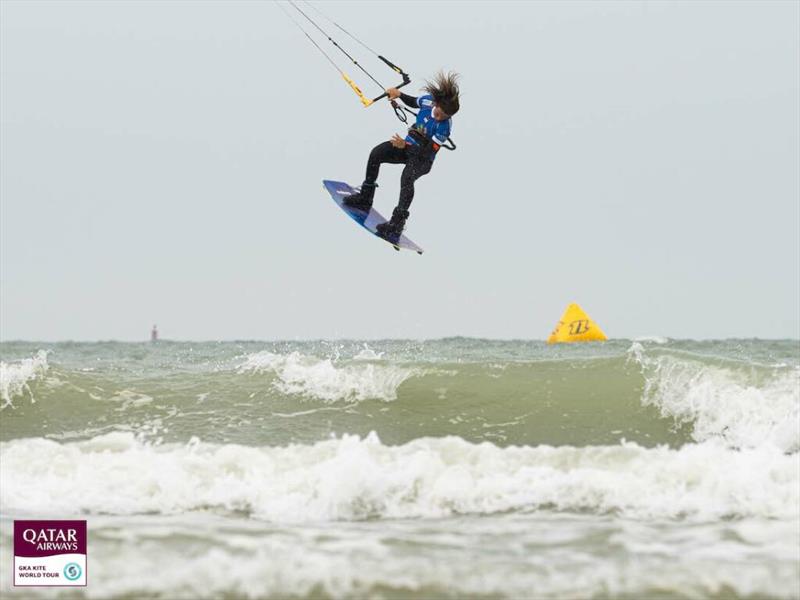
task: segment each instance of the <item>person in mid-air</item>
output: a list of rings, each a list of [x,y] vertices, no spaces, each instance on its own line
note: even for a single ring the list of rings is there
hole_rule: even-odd
[[[377,226],[377,233],[386,239],[399,237],[409,216],[409,208],[414,196],[414,182],[430,171],[439,148],[445,144],[452,131],[451,117],[459,111],[459,97],[458,74],[441,72],[423,88],[426,94],[416,98],[403,93],[394,87],[386,90],[389,100],[400,98],[407,106],[420,109],[415,122],[404,139],[395,134],[391,140],[379,144],[371,151],[366,170],[366,177],[358,193],[345,197],[343,201],[345,205],[367,211],[372,206],[380,165],[384,163],[405,164],[401,177],[399,201],[389,221]]]

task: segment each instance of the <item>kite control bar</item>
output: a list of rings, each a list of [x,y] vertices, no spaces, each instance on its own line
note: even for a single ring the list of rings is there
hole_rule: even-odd
[[[309,40],[325,57],[355,93],[365,108],[388,96],[386,91],[372,99],[366,96],[355,81],[340,68],[336,63],[309,34],[297,20],[282,5],[278,4],[279,7],[286,15],[303,33]],[[338,50],[354,65],[383,90],[387,89],[349,53],[324,29],[297,4],[297,0],[288,0],[288,4],[315,28]],[[399,89],[411,83],[410,75],[386,58],[376,52],[333,20],[323,14],[319,9],[312,6],[305,0],[305,3],[329,21],[336,27],[370,52],[386,65],[402,77],[403,81],[394,88]],[[416,112],[398,104],[394,99],[390,99],[391,106],[399,120],[406,124],[408,120],[407,113],[417,116]],[[449,137],[447,141],[442,147],[451,150],[455,150],[455,145]]]
[[[392,69],[402,76],[403,82],[399,85],[395,86],[396,90],[410,83],[411,81],[410,76],[400,68],[395,65],[390,61],[384,57],[378,54],[378,58],[386,64]],[[373,103],[387,96],[386,91],[372,100]]]
[[[313,39],[294,17],[280,5],[278,6],[298,27],[318,50],[323,54],[356,94],[363,106],[367,107],[388,95],[385,91],[373,99],[366,97],[360,88],[351,77],[344,72],[336,63]],[[289,0],[289,4],[330,41],[333,46],[343,54],[360,70],[370,79],[382,89],[387,88],[361,65],[354,57],[338,44],[336,40],[292,0]],[[410,76],[399,67],[364,44],[357,38],[331,20],[333,24],[372,53],[390,68],[402,76],[403,82],[395,87],[400,88],[411,82]]]

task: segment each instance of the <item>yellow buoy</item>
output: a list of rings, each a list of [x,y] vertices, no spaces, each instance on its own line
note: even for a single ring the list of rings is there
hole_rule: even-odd
[[[604,333],[589,317],[578,304],[572,303],[565,310],[562,316],[546,343],[563,343],[607,340],[607,336]]]

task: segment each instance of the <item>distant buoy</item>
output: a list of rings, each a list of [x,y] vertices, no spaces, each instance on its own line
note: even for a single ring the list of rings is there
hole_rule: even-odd
[[[547,341],[548,344],[557,343],[562,343],[596,341],[608,340],[605,334],[594,321],[592,321],[579,305],[572,303],[565,310],[562,316]]]

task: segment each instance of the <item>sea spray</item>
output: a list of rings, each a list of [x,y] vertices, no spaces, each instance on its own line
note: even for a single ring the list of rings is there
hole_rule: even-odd
[[[712,363],[682,354],[657,353],[647,354],[641,344],[634,342],[629,351],[630,357],[640,365],[645,384],[642,400],[644,404],[658,407],[661,413],[680,422],[692,424],[692,436],[697,441],[721,439],[733,447],[756,447],[766,443],[788,452],[800,451],[800,367],[776,366],[770,370],[763,368],[755,374],[752,365],[729,362],[723,365]]]
[[[619,514],[637,518],[680,518],[699,520],[737,517],[795,518],[800,501],[800,454],[787,455],[770,445],[735,452],[716,441],[687,445],[675,451],[666,447],[644,448],[630,442],[614,446],[562,447],[498,447],[489,443],[473,444],[456,437],[422,438],[400,446],[385,446],[374,433],[364,438],[349,436],[308,445],[266,447],[208,444],[195,439],[186,444],[145,443],[130,433],[112,433],[81,442],[62,443],[40,439],[17,440],[0,444],[3,467],[0,477],[0,510],[79,511],[102,514],[178,513],[207,509],[244,512],[275,523],[382,518],[439,518],[461,514],[489,514],[543,509]]]
[[[32,403],[36,401],[30,387],[30,383],[48,371],[47,352],[39,349],[32,357],[9,363],[0,360],[0,409],[13,406],[13,399],[27,395]]]
[[[239,373],[274,373],[278,378],[273,384],[280,392],[331,402],[339,400],[352,401],[367,399],[395,400],[398,387],[409,378],[422,372],[418,369],[410,369],[392,365],[364,364],[353,364],[347,365],[337,364],[330,358],[321,359],[294,352],[287,355],[274,354],[270,352],[261,352],[250,355],[238,368]],[[355,358],[362,361],[371,355],[362,351]]]

